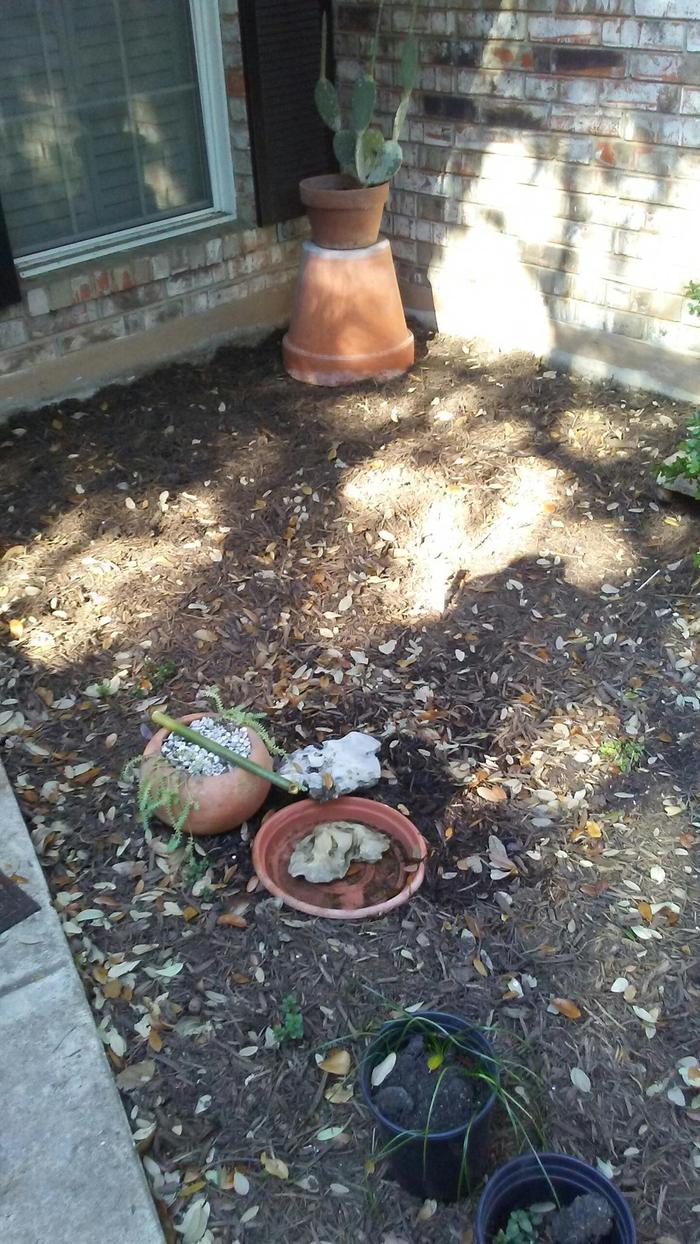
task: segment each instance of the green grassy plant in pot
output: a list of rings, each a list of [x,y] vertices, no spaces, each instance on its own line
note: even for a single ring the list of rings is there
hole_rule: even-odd
[[[359,1068],[359,1084],[380,1141],[374,1160],[387,1159],[389,1173],[405,1190],[419,1197],[451,1202],[474,1191],[489,1167],[491,1122],[496,1103],[504,1110],[516,1135],[530,1145],[529,1125],[534,1123],[525,1100],[511,1092],[509,1068],[496,1055],[485,1034],[460,1015],[421,1010],[385,1024],[368,1047]]]
[[[377,87],[375,69],[383,3],[379,7],[370,63],[354,84],[350,97],[348,114],[344,117],[338,90],[326,76],[327,54],[325,17],[323,28],[320,77],[315,90],[315,101],[322,120],[334,133],[333,148],[341,173],[303,179],[300,184],[300,194],[310,219],[313,241],[320,246],[332,249],[357,249],[373,245],[377,240],[382,214],[388,195],[389,183],[402,165],[402,152],[399,139],[407,115],[418,68],[418,50],[415,34],[408,34],[401,47],[398,69],[401,94],[393,122],[391,137],[386,138],[376,122]],[[411,26],[415,13],[415,4],[411,16]]]

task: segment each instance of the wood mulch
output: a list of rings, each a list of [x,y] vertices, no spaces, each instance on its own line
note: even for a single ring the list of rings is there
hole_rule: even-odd
[[[277,339],[252,350],[223,350],[209,364],[171,367],[125,386],[17,418],[0,430],[0,733],[2,752],[62,918],[158,1202],[169,1240],[401,1243],[471,1240],[471,1206],[421,1204],[384,1179],[360,1096],[319,1068],[314,1054],[345,1048],[356,1066],[369,1032],[396,1008],[420,1003],[457,1012],[490,1029],[497,1050],[533,1073],[511,1081],[541,1120],[546,1146],[598,1162],[630,1199],[643,1243],[687,1244],[699,1238],[700,1099],[690,1059],[700,1057],[698,903],[698,571],[700,517],[693,503],[657,492],[656,465],[678,442],[692,411],[670,401],[558,375],[525,357],[504,362],[440,338],[425,343],[412,373],[392,383],[339,392],[301,388],[281,372]],[[152,707],[191,712],[210,683],[229,701],[267,712],[275,737],[285,747],[359,727],[382,736],[383,777],[375,797],[407,809],[431,844],[427,879],[418,898],[381,921],[333,926],[281,909],[256,886],[249,857],[258,818],[241,832],[204,842],[196,880],[159,832],[146,842],[122,765],[139,751]],[[275,1047],[271,1033],[290,994],[302,1009],[305,1037]],[[496,1161],[518,1152],[517,1140],[500,1117],[493,1133]]]

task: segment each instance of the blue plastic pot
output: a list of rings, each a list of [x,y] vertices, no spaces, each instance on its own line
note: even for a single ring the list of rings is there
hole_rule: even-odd
[[[563,1208],[578,1196],[590,1193],[599,1194],[607,1200],[614,1212],[614,1227],[600,1244],[636,1244],[637,1236],[634,1222],[628,1204],[616,1187],[593,1167],[577,1158],[558,1154],[544,1153],[536,1156],[532,1154],[515,1159],[498,1170],[489,1180],[478,1204],[475,1222],[475,1244],[492,1244],[495,1234],[506,1226],[510,1213],[517,1209],[528,1209],[530,1205],[552,1200],[552,1186]]]
[[[487,1074],[498,1082],[499,1071],[492,1047],[486,1038],[463,1018],[443,1012],[421,1011],[409,1017],[385,1024],[368,1048],[359,1070],[359,1083],[365,1101],[374,1119],[388,1162],[388,1173],[407,1191],[423,1199],[430,1198],[441,1201],[452,1201],[469,1194],[483,1177],[487,1166],[491,1115],[496,1096],[495,1092],[490,1093],[478,1113],[465,1120],[463,1125],[446,1132],[423,1132],[404,1129],[383,1115],[375,1104],[371,1084],[371,1074],[374,1067],[401,1044],[409,1032],[415,1032],[421,1019],[428,1020],[457,1037],[459,1045],[466,1054],[480,1060]]]

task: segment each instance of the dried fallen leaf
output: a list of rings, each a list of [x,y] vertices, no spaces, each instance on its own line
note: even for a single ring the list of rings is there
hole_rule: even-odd
[[[478,953],[472,960],[472,963],[476,971],[484,978],[488,976],[488,970]]]
[[[573,1002],[567,999],[555,997],[551,999],[551,1005],[562,1015],[571,1020],[578,1020],[582,1014],[581,1009]]]
[[[239,929],[245,929],[248,927],[247,922],[243,917],[233,912],[225,912],[218,916],[216,923],[223,926],[233,927]]]
[[[233,1189],[238,1195],[243,1196],[247,1195],[250,1189],[250,1182],[244,1174],[238,1170],[234,1172],[232,1184]]]
[[[653,918],[652,910],[650,904],[647,902],[642,900],[637,903],[637,908],[641,916],[646,922],[651,923]]]
[[[476,788],[476,793],[483,799],[489,802],[502,802],[507,800],[507,792],[502,786],[485,786],[481,785]]]
[[[371,1075],[371,1083],[372,1087],[377,1087],[382,1084],[394,1068],[397,1058],[396,1054],[393,1050],[380,1062],[373,1068]]]
[[[348,1074],[351,1064],[351,1057],[349,1051],[339,1048],[331,1050],[324,1058],[319,1060],[317,1055],[317,1064],[320,1070],[330,1074],[343,1077]]]
[[[156,1065],[152,1059],[145,1059],[127,1067],[117,1075],[116,1080],[118,1087],[124,1091],[129,1091],[150,1081],[155,1073]]]
[[[267,1173],[273,1177],[282,1180],[287,1180],[289,1176],[289,1170],[285,1162],[280,1159],[273,1157],[269,1157],[264,1151],[260,1158],[261,1163]]]
[[[334,1081],[329,1085],[324,1094],[325,1099],[332,1104],[345,1104],[353,1098],[353,1086],[338,1081]]]
[[[592,1088],[590,1079],[583,1069],[579,1067],[575,1067],[570,1070],[570,1078],[573,1085],[582,1093],[590,1093]]]
[[[625,977],[617,977],[610,988],[612,993],[624,993],[630,983]]]
[[[426,1199],[423,1203],[417,1215],[419,1221],[424,1222],[429,1220],[436,1213],[437,1207],[437,1201],[433,1199]]]

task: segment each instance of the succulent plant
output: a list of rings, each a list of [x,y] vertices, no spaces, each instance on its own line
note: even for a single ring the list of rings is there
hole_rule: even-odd
[[[344,127],[338,91],[326,76],[327,54],[327,28],[325,14],[323,18],[320,76],[315,89],[315,103],[323,122],[334,132],[333,149],[341,171],[353,177],[361,186],[376,186],[390,180],[402,165],[402,150],[398,140],[408,113],[411,95],[418,73],[418,47],[415,35],[411,32],[402,43],[399,65],[400,100],[393,122],[391,139],[386,139],[379,128],[373,124],[377,93],[377,87],[374,75],[383,2],[380,1],[369,69],[356,80],[351,96],[349,124]],[[414,1],[412,18],[417,6]]]

